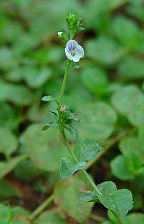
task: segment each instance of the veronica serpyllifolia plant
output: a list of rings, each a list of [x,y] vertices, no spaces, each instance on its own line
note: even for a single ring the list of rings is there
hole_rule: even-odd
[[[41,99],[44,101],[52,101],[57,104],[57,112],[53,111],[55,119],[51,122],[43,127],[43,130],[47,130],[51,127],[58,128],[65,142],[65,144],[71,156],[61,158],[60,173],[60,177],[64,179],[70,178],[76,172],[80,170],[88,182],[91,188],[91,191],[87,191],[81,192],[78,196],[78,200],[82,200],[86,203],[90,201],[98,202],[102,204],[109,210],[112,212],[120,224],[125,224],[124,217],[133,206],[132,195],[130,191],[126,189],[117,190],[115,183],[111,181],[107,181],[102,183],[98,185],[95,184],[92,179],[86,171],[87,163],[90,160],[97,158],[103,149],[98,143],[95,139],[85,139],[80,143],[72,150],[70,146],[66,135],[66,131],[68,131],[72,134],[74,145],[78,139],[78,132],[74,126],[73,126],[71,121],[79,122],[80,118],[70,111],[62,104],[63,100],[64,92],[69,71],[73,63],[76,64],[84,57],[84,51],[83,47],[78,44],[74,39],[75,35],[80,31],[84,29],[81,22],[81,18],[78,18],[77,14],[70,13],[66,19],[67,23],[68,32],[64,30],[58,32],[58,37],[65,41],[65,53],[67,58],[67,62],[65,72],[61,89],[59,99],[56,99],[52,96],[45,96]],[[46,202],[44,205],[39,208],[36,213],[37,215],[45,206]]]

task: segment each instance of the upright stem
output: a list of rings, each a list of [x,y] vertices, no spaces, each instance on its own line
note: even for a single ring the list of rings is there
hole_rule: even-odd
[[[70,68],[71,61],[67,59],[67,63],[65,72],[63,81],[60,93],[59,104],[59,110],[61,108],[63,96],[64,92],[67,79],[69,70]]]

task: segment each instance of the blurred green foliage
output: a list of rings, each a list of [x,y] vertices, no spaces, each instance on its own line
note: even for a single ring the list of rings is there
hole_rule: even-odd
[[[60,223],[65,224],[70,216],[79,223],[84,222],[89,217],[93,203],[80,205],[76,198],[76,188],[87,188],[86,183],[76,176],[72,178],[70,185],[62,182],[55,184],[58,180],[59,161],[61,157],[66,155],[63,142],[56,130],[45,132],[41,131],[43,124],[50,122],[54,116],[48,112],[54,108],[53,103],[46,103],[40,101],[44,95],[50,95],[58,97],[63,76],[65,56],[63,43],[57,37],[57,32],[65,27],[65,19],[68,12],[75,12],[82,16],[86,29],[75,38],[81,43],[85,50],[85,58],[82,62],[79,70],[71,70],[63,104],[82,117],[78,127],[80,139],[94,137],[105,147],[108,147],[109,141],[113,141],[114,145],[108,155],[103,157],[101,164],[107,166],[106,179],[116,179],[120,188],[128,185],[134,196],[134,212],[142,212],[144,203],[142,199],[144,182],[144,95],[143,81],[144,75],[144,33],[143,29],[144,21],[144,0],[87,0],[83,1],[77,0],[70,1],[64,0],[5,0],[0,2],[0,119],[0,176],[2,180],[0,187],[4,193],[0,195],[2,200],[9,200],[12,196],[23,197],[17,191],[11,182],[16,181],[23,181],[29,185],[29,181],[37,181],[39,177],[44,177],[48,195],[51,193],[50,189],[61,192],[54,203],[55,207],[60,203],[61,211],[50,210],[43,214],[36,220],[36,224],[44,224],[48,222],[52,224]],[[0,214],[4,209],[7,215],[0,219],[3,224],[23,224],[28,222],[19,220],[12,220],[15,215],[10,207],[0,207]],[[125,222],[130,224],[143,223],[143,215],[134,213],[128,216]],[[8,173],[12,174],[13,181],[7,183]],[[110,221],[104,223],[111,223],[113,217],[109,216]],[[116,137],[124,133],[120,139]],[[2,186],[6,186],[8,194]]]

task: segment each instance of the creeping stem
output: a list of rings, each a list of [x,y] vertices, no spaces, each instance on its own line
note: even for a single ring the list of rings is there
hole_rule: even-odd
[[[28,218],[30,219],[28,220],[33,220],[47,207],[54,199],[54,194],[51,195],[51,196],[47,198],[44,202],[37,207],[36,210],[33,211]]]

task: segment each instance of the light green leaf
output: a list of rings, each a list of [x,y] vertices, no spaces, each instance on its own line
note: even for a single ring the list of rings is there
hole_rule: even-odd
[[[41,100],[44,101],[48,102],[49,101],[56,101],[56,99],[51,96],[43,96]]]
[[[137,25],[134,21],[127,18],[123,16],[119,16],[115,18],[112,24],[112,30],[114,34],[120,42],[126,46],[126,48],[131,49],[129,50],[134,50],[138,49],[142,41],[142,34]]]
[[[144,103],[144,96],[142,92],[140,90],[136,85],[131,85],[123,87],[122,87],[117,90],[112,97],[112,102],[116,109],[121,113],[126,115],[130,113],[134,110],[135,111],[140,106]]]
[[[26,66],[28,67],[24,67],[22,72],[23,76],[24,79],[31,88],[38,88],[42,86],[44,84],[50,79],[52,72],[50,68],[45,68],[45,67],[40,69],[36,67],[32,66]]]
[[[127,150],[125,154],[124,155],[125,165],[127,169],[128,170],[133,173],[136,174],[138,170],[142,167],[142,159],[138,153],[134,151],[130,150]]]
[[[67,223],[61,216],[58,212],[54,211],[47,211],[49,212],[44,212],[36,219],[35,223],[38,224],[49,224],[47,223],[54,224],[67,224]]]
[[[0,69],[4,70],[8,70],[16,66],[17,65],[17,61],[13,51],[9,48],[4,47],[0,49]]]
[[[94,201],[98,200],[98,198],[95,192],[96,191],[84,191],[86,192],[81,192],[78,194],[78,198],[79,200],[87,202]]]
[[[22,156],[18,156],[12,159],[11,159],[7,162],[2,162],[1,160],[0,165],[0,178],[4,177],[6,175],[13,170],[20,161],[26,158],[26,156],[24,155],[20,155]]]
[[[144,151],[144,142],[142,145],[143,140],[144,132],[142,133],[141,134],[141,141],[139,137],[135,136],[129,136],[123,137],[121,141],[119,143],[119,147],[123,155],[125,156],[125,154],[129,151],[131,152],[132,151],[138,155],[136,156],[139,156],[144,163],[144,157],[143,159]],[[141,131],[140,130],[144,129],[143,128],[143,124],[142,127],[142,129],[140,127],[139,132],[139,135]]]
[[[60,206],[62,211],[80,223],[84,223],[89,216],[91,212],[92,206],[95,204],[92,202],[87,203],[79,200],[78,199],[77,197],[80,190],[81,191],[84,189],[88,189],[88,183],[84,179],[80,178],[80,175],[75,175],[67,181],[64,182],[63,180],[59,181],[56,186],[55,189],[54,193],[56,197],[56,204],[57,202]]]
[[[119,64],[117,70],[118,68],[118,72],[121,78],[122,77],[124,79],[129,79],[127,80],[136,79],[143,79],[144,77],[144,69],[143,60],[139,58],[132,56],[128,56],[124,58]]]
[[[7,83],[1,81],[0,84],[0,90],[1,88],[0,95],[0,99],[1,101],[5,101],[7,100],[11,102],[20,106],[24,106],[29,105],[32,101],[32,94],[31,90],[26,87],[23,85],[18,85]]]
[[[120,156],[115,157],[111,162],[110,164],[112,171],[113,174],[118,178],[122,180],[130,180],[134,179],[135,175],[127,169],[125,162],[124,157],[120,155]]]
[[[65,147],[62,143],[59,138],[58,132],[55,128],[50,130],[52,131],[48,132],[41,131],[43,126],[39,124],[35,124],[28,127],[29,128],[25,131],[21,137],[21,142],[22,146],[27,153],[30,158],[32,162],[36,167],[46,171],[55,171],[59,169],[59,165],[61,157],[62,157],[68,154],[68,153]],[[52,137],[56,136],[55,137],[55,138]]]
[[[126,50],[120,46],[115,42],[116,41],[107,37],[102,37],[104,36],[100,37],[96,40],[91,40],[87,41],[86,46],[86,48],[87,56],[91,58],[92,59],[99,61],[99,62],[107,65],[116,63],[116,62],[120,60],[124,54],[125,54]]]
[[[97,95],[98,93],[98,95],[105,94],[107,89],[108,81],[105,70],[104,70],[100,67],[96,67],[92,66],[94,67],[90,66],[92,67],[87,67],[82,70],[81,73],[81,78],[82,82],[87,89],[91,92]]]
[[[14,134],[9,130],[4,128],[0,128],[0,152],[6,155],[7,156],[9,156],[11,154],[15,151],[16,151],[18,145],[17,140]]]
[[[139,128],[140,127],[143,122],[144,124],[144,115],[143,117],[144,113],[144,101],[143,99],[143,104],[139,105],[140,106],[136,105],[135,109],[131,111],[128,115],[128,118],[131,124]]]
[[[65,128],[72,134],[74,143],[76,143],[78,141],[79,135],[77,129],[70,125],[65,125]]]
[[[128,224],[134,224],[138,223],[139,224],[143,224],[144,219],[144,215],[139,213],[135,213],[128,215],[125,219],[125,223]]]
[[[85,139],[86,138],[90,136],[91,138],[96,139],[97,139],[98,142],[104,140],[110,136],[114,130],[117,119],[117,116],[115,112],[112,107],[107,104],[103,102],[99,102],[97,103],[91,103],[82,105],[79,109],[77,113],[79,114],[82,119],[81,120],[81,125],[78,126],[76,123],[77,129],[80,134],[81,132],[81,138]]]
[[[140,128],[139,126],[138,134],[138,138],[141,148],[142,146],[143,152],[144,150],[144,125],[142,122]]]
[[[100,201],[107,209],[111,210],[117,214],[121,216],[125,216],[128,212],[128,211],[132,209],[133,205],[132,195],[130,191],[126,189],[117,190],[116,186],[113,182],[109,181],[103,183],[98,185],[99,190],[101,191],[102,195],[98,195],[98,197]]]
[[[102,148],[98,143],[96,140],[87,139],[83,141],[80,145],[81,146],[76,146],[75,149],[75,154],[77,157],[78,161],[86,161],[90,160],[95,159],[102,149]]]
[[[60,177],[64,179],[70,178],[75,172],[81,169],[85,169],[86,165],[86,162],[81,162],[75,163],[75,161],[70,157],[64,157],[66,158],[62,158],[61,161],[60,172],[59,170],[60,174]]]

